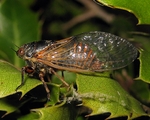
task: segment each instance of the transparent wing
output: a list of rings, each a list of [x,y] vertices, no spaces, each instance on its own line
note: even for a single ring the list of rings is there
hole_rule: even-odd
[[[85,33],[58,41],[55,44],[58,46],[53,49],[47,51],[43,58],[42,62],[43,62],[48,65],[56,68],[59,69],[59,68],[65,70],[81,72],[84,71],[97,71],[101,72],[102,71],[118,69],[126,66],[135,60],[137,56],[138,51],[137,50],[133,45],[126,40],[124,39],[109,33],[94,31],[95,32],[91,32]]]

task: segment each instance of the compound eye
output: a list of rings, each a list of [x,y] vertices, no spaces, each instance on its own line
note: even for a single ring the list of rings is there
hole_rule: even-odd
[[[19,48],[18,52],[17,50],[17,55],[21,57],[22,56],[25,54],[24,48]]]

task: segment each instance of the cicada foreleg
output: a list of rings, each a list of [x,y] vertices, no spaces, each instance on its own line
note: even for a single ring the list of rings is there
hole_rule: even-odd
[[[22,67],[21,74],[21,84],[18,86],[17,87],[15,90],[16,91],[21,87],[23,86],[25,81],[24,78],[25,71],[25,67]]]
[[[25,82],[25,78],[24,77],[25,73],[26,73],[30,74],[34,72],[34,71],[31,67],[25,66],[26,67],[22,67],[21,74],[21,83],[18,87],[17,85],[16,91],[21,87],[23,86]]]

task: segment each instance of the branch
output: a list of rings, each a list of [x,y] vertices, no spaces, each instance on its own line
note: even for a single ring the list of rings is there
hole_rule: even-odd
[[[73,18],[69,21],[63,24],[62,28],[67,31],[69,29],[77,24],[78,24],[94,17],[98,17],[103,20],[109,24],[113,21],[115,16],[112,14],[108,13],[102,9],[99,5],[95,4],[92,0],[77,0],[84,5],[87,9],[84,13]]]

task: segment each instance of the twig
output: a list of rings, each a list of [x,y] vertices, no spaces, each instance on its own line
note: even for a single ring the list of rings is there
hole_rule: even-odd
[[[77,0],[84,5],[87,9],[84,13],[77,16],[73,18],[69,21],[63,24],[62,28],[67,31],[69,29],[77,24],[81,23],[81,22],[85,21],[94,17],[98,17],[102,19],[109,24],[113,21],[115,16],[112,14],[108,13],[101,8],[103,7],[101,7],[95,3],[91,0]]]

